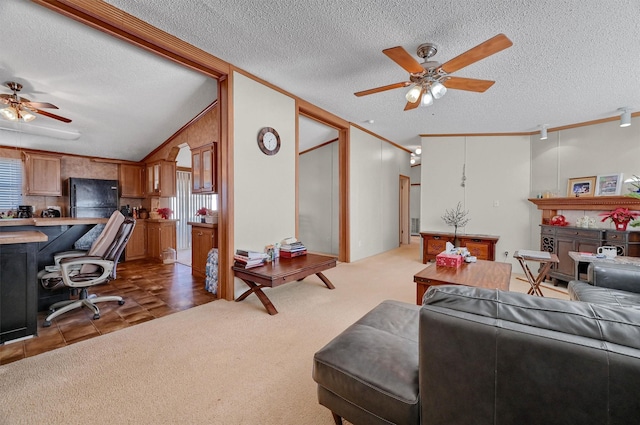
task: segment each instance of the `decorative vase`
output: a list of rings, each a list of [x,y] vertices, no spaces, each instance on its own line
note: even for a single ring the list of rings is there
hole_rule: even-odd
[[[205,217],[203,216],[201,216],[200,222],[203,223],[207,222],[206,221]]]
[[[616,229],[616,230],[625,231],[629,222],[630,221],[614,221]]]

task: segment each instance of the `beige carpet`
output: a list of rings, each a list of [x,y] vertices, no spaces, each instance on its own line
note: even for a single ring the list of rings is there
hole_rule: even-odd
[[[325,273],[337,288],[329,291],[316,276],[266,291],[280,313],[270,317],[254,295],[242,302],[217,301],[0,367],[0,424],[106,424],[119,423],[142,424],[334,424],[330,412],[317,403],[315,384],[311,377],[313,353],[344,329],[384,299],[394,299],[412,303],[416,297],[412,276],[425,267],[419,260],[419,245],[414,241],[412,245],[351,264],[341,264]],[[526,291],[528,283],[512,279],[512,290]],[[550,296],[567,296],[561,292],[545,291]]]

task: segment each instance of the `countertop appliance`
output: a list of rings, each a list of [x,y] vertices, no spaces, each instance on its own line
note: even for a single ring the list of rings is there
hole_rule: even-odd
[[[108,218],[114,211],[118,209],[118,180],[74,178],[68,178],[69,211],[71,217],[87,218],[100,217]]]
[[[32,218],[33,216],[33,206],[29,205],[21,205],[18,207],[17,214],[17,218]]]

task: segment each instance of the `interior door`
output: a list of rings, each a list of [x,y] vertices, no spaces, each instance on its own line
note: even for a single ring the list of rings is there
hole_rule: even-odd
[[[399,232],[400,240],[400,244],[410,244],[410,179],[408,176],[400,175],[400,209],[399,216],[400,218],[399,223],[400,227]]]

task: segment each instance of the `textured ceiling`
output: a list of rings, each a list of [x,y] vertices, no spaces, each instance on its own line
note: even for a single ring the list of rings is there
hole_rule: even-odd
[[[168,61],[25,0],[1,0],[0,5],[0,32],[3,44],[0,56],[0,93],[11,93],[3,84],[7,81],[16,81],[24,85],[21,94],[32,101],[48,102],[58,106],[59,110],[46,110],[73,120],[67,124],[40,115],[30,123],[21,123],[19,129],[29,133],[0,130],[0,145],[15,146],[109,158],[140,160],[163,142],[217,98],[216,81]],[[0,129],[10,127],[10,122],[0,119]]]
[[[536,0],[459,1],[407,0],[291,0],[260,2],[253,0],[216,1],[212,0],[107,0],[111,4],[143,20],[328,111],[411,149],[419,144],[419,134],[521,132],[535,131],[543,124],[553,127],[615,116],[620,106],[640,110],[640,3],[635,0]],[[164,62],[114,40],[111,47],[92,54],[99,36],[68,21],[63,30],[55,29],[51,13],[22,0],[0,1],[0,26],[3,36],[3,51],[10,45],[13,56],[0,56],[0,78],[18,74],[33,83],[34,100],[49,101],[61,107],[59,114],[73,119],[85,139],[92,124],[106,117],[90,111],[100,103],[117,115],[151,116],[141,124],[120,125],[140,137],[173,121],[157,119],[206,103],[197,100],[205,81],[192,73],[180,77],[175,67],[160,68]],[[438,53],[433,59],[443,63],[501,32],[513,41],[512,47],[453,73],[457,76],[497,81],[485,94],[452,90],[430,107],[404,112],[404,88],[359,98],[353,92],[407,80],[407,72],[381,53],[383,49],[400,45],[413,55],[420,43],[431,42],[438,45]],[[84,118],[91,122],[83,132]],[[109,125],[117,127],[125,118]],[[161,94],[172,95],[163,101]],[[130,138],[128,148],[136,145]],[[114,133],[113,143],[120,142]]]

